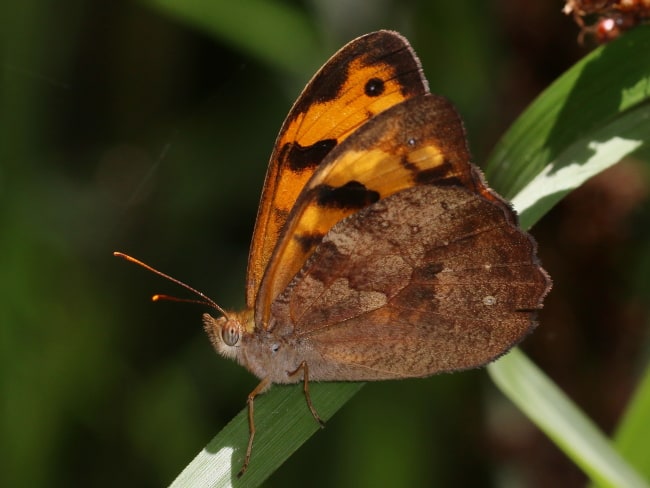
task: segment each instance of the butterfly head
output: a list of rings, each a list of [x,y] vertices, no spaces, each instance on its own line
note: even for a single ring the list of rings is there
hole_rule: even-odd
[[[253,319],[252,310],[247,310],[241,313],[231,312],[218,318],[213,317],[207,313],[203,315],[203,320],[204,328],[210,339],[216,351],[226,358],[237,358],[240,348],[243,336],[247,333],[247,328],[252,327]]]

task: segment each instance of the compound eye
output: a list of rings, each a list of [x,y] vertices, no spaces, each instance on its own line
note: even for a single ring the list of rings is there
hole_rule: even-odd
[[[235,325],[231,323],[227,323],[223,328],[221,334],[222,339],[225,344],[229,346],[234,346],[238,343],[240,336],[239,330]]]

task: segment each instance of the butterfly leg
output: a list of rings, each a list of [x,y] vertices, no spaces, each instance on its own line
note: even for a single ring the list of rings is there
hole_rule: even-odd
[[[289,376],[293,376],[297,374],[302,370],[303,372],[303,390],[308,407],[311,413],[315,420],[319,423],[321,427],[324,427],[325,423],[321,418],[313,405],[310,394],[309,389],[309,369],[308,365],[306,361],[302,361],[300,365],[294,371],[289,373]]]
[[[242,476],[247,469],[250,461],[255,433],[256,432],[254,420],[254,401],[257,396],[267,390],[271,384],[269,378],[264,378],[258,385],[247,397],[249,432],[249,436],[244,463],[237,476],[238,478]]]

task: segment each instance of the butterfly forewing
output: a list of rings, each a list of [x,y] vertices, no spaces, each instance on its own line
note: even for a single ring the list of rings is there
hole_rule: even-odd
[[[283,233],[277,245],[262,283],[256,306],[257,323],[268,324],[271,302],[281,293],[334,224],[365,207],[402,190],[421,185],[460,185],[482,193],[488,198],[500,201],[482,182],[479,173],[469,162],[470,157],[461,120],[453,106],[443,97],[427,94],[415,97],[383,112],[358,129],[352,137],[341,144],[328,155],[307,184],[291,212]]]
[[[428,92],[428,87],[418,59],[405,38],[395,32],[379,31],[359,38],[346,45],[329,60],[312,79],[292,108],[278,136],[268,169],[258,214],[249,257],[247,288],[247,302],[249,307],[253,307],[261,281],[277,242],[282,234],[289,213],[305,184],[328,153],[371,117],[410,98]]]

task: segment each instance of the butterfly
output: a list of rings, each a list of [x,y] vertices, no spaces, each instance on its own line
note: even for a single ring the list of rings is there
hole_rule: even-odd
[[[316,420],[321,421],[309,395],[309,381],[365,381],[421,377],[482,366],[508,351],[536,327],[535,315],[552,283],[538,261],[534,239],[518,227],[517,217],[507,202],[487,186],[478,168],[471,163],[462,121],[449,100],[430,93],[420,62],[407,40],[395,31],[378,31],[355,39],[338,51],[313,77],[295,103],[281,129],[270,159],[249,255],[245,310],[227,312],[202,294],[183,284],[220,312],[220,316],[203,315],[204,328],[216,350],[225,357],[232,358],[262,380],[248,397],[250,435],[241,475],[249,466],[255,433],[254,399],[274,384],[303,383],[307,404]]]

